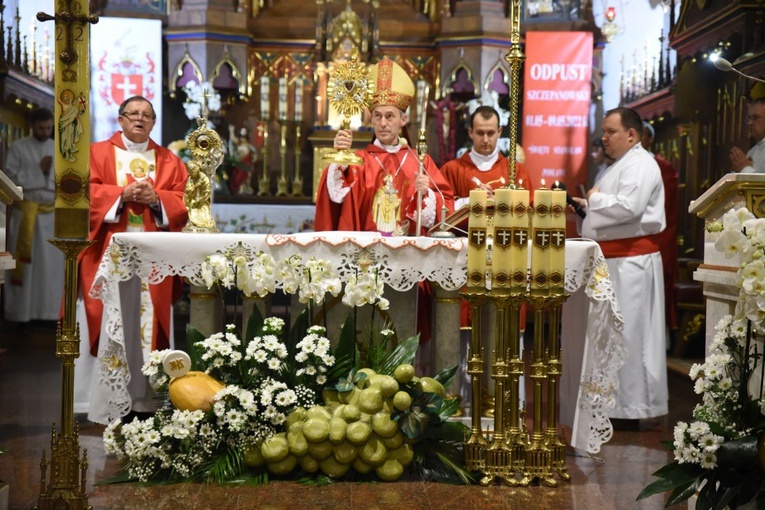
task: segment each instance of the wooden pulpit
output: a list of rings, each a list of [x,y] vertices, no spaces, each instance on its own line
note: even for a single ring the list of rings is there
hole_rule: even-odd
[[[1,170],[0,173],[0,284],[4,283],[5,271],[15,268],[15,261],[10,253],[6,251],[6,207],[16,201],[21,201],[23,197],[22,189],[14,184]]]
[[[707,351],[715,333],[715,327],[723,316],[733,313],[740,291],[736,285],[736,273],[740,264],[740,257],[736,256],[729,258],[715,248],[715,244],[721,233],[710,231],[709,225],[717,221],[721,221],[724,214],[730,210],[746,207],[758,218],[765,218],[765,174],[744,174],[732,173],[724,176],[697,199],[690,203],[689,211],[705,221],[704,238],[704,261],[694,273],[694,280],[702,282],[706,305],[706,320],[705,343]]]

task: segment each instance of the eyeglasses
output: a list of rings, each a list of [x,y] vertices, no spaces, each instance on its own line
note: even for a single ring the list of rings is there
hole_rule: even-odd
[[[149,121],[155,118],[150,114],[145,113],[141,112],[137,112],[125,112],[120,115],[127,118],[132,121],[140,120]]]
[[[764,117],[758,114],[754,114],[752,115],[748,115],[746,118],[747,123],[753,123],[758,121]]]

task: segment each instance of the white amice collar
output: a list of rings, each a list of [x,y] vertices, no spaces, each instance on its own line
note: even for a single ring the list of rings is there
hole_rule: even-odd
[[[147,149],[149,141],[148,138],[146,141],[139,143],[133,142],[126,138],[123,131],[121,132],[121,136],[123,143],[125,146],[127,151],[132,152],[145,152]]]
[[[485,172],[490,170],[498,159],[499,149],[497,146],[494,150],[490,155],[483,155],[476,152],[474,148],[469,152],[469,156],[477,168],[481,171]]]
[[[377,138],[376,137],[373,143],[377,146],[385,150],[386,152],[391,153],[396,153],[400,150],[402,146],[401,143],[399,143],[395,145],[385,145]]]

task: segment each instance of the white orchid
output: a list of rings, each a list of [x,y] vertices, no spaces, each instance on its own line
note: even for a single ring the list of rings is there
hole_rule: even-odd
[[[208,112],[215,112],[220,110],[221,106],[221,96],[209,82],[198,83],[191,81],[184,84],[184,90],[187,97],[184,107],[185,113],[188,119],[193,120],[202,115],[203,111],[203,106],[206,104]]]

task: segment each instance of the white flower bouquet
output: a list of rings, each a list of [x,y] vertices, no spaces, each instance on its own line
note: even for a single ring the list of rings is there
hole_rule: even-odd
[[[660,479],[647,486],[637,498],[642,499],[661,492],[672,491],[666,506],[677,504],[697,494],[696,509],[735,507],[756,499],[758,507],[765,507],[765,412],[763,368],[763,343],[765,311],[765,219],[756,219],[745,207],[727,212],[711,231],[720,232],[715,247],[729,258],[740,257],[741,262],[737,274],[739,297],[734,313],[723,318],[716,326],[716,333],[704,363],[692,365],[689,375],[694,382],[694,390],[703,399],[693,410],[693,422],[680,422],[675,426],[673,442],[666,444],[674,453],[674,461],[653,474]]]
[[[397,480],[407,466],[417,466],[422,478],[468,484],[473,479],[465,472],[462,442],[467,427],[459,423],[446,421],[459,407],[459,398],[446,398],[444,391],[456,371],[456,366],[431,377],[416,377],[412,365],[419,341],[416,336],[391,347],[395,336],[392,330],[372,331],[366,345],[357,342],[354,314],[348,316],[334,350],[323,326],[310,325],[310,305],[323,303],[325,294],[339,295],[343,286],[329,262],[295,256],[277,263],[271,256],[239,245],[206,258],[199,271],[206,284],[261,297],[279,288],[308,305],[288,333],[282,318],[263,318],[255,306],[242,336],[233,323],[206,338],[192,327],[187,328],[188,368],[179,372],[178,351],[153,351],[142,370],[158,393],[168,397],[150,419],[111,423],[104,433],[105,451],[124,461],[124,478],[142,481],[178,481],[205,480],[220,482],[248,479],[262,483],[269,474],[294,477],[314,474],[337,478]],[[349,306],[388,306],[374,268],[365,267],[346,288]]]

